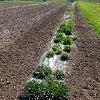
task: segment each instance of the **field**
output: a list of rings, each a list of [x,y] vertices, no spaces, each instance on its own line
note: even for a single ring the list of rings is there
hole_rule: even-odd
[[[0,100],[8,99],[10,100],[14,100],[15,97],[18,96],[18,92],[21,88],[20,86],[22,85],[33,70],[34,68],[38,63],[41,55],[42,55],[46,48],[48,43],[51,39],[52,38],[52,34],[49,34],[53,32],[54,26],[61,20],[59,20],[64,13],[66,5],[60,5],[52,4],[46,5],[48,4],[34,5],[30,4],[26,5],[27,4],[16,6],[15,4],[10,6],[8,5],[6,8],[4,5],[2,6],[0,6],[1,8],[0,11],[0,21],[1,26],[0,27],[0,67],[0,77],[1,80],[0,85]]]
[[[17,2],[21,3],[25,3],[23,2],[30,3],[28,2],[35,3],[41,3],[45,2],[54,3],[67,3],[69,1],[67,0],[18,0],[14,1],[10,0],[4,1],[6,0],[1,0],[0,2],[3,3],[19,3]]]
[[[67,73],[68,69],[66,69],[66,74],[65,79],[67,84],[68,82],[71,87],[71,90],[69,96],[70,100],[99,100],[100,98],[100,88],[99,90],[100,84],[100,73],[99,75],[100,69],[99,71],[100,63],[100,48],[99,43],[100,45],[100,40],[99,36],[98,38],[93,34],[95,33],[91,26],[90,26],[82,15],[82,12],[78,9],[80,8],[76,6],[75,11],[75,15],[74,19],[75,23],[75,29],[78,33],[78,35],[77,39],[75,43],[76,45],[76,49],[75,47],[72,53],[72,58],[69,64],[69,71],[71,71],[70,74]]]
[[[81,9],[84,16],[88,21],[92,26],[93,24],[93,26],[96,30],[99,35],[100,33],[100,4],[91,3],[85,2],[80,2],[78,3]]]
[[[99,27],[100,22],[99,13],[100,9],[99,8],[99,4],[93,4],[81,2],[77,3],[79,4],[73,3],[68,3],[64,4],[59,0],[63,4],[59,4],[57,0],[57,3],[46,3],[34,4],[30,2],[0,3],[0,100],[100,100],[100,41],[100,37],[95,34],[100,32]]]

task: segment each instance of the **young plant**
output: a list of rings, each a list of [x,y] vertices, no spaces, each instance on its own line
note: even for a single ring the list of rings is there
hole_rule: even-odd
[[[61,23],[59,27],[58,32],[60,32],[64,33],[64,32],[66,28],[66,22],[68,21],[65,21]]]
[[[52,48],[52,49],[54,52],[58,50],[57,49],[61,46],[58,44],[54,44]]]
[[[69,20],[67,24],[67,29],[66,27],[65,34],[67,35],[71,35],[72,32],[74,28],[73,21],[71,20]]]
[[[63,45],[71,45],[71,43],[72,41],[70,36],[67,36],[63,38]]]
[[[66,53],[70,53],[71,49],[71,46],[69,45],[65,45],[63,51],[68,52]]]
[[[63,40],[64,34],[60,32],[59,31],[56,35],[56,38],[54,40],[55,43],[61,43]]]
[[[24,94],[28,99],[29,100],[67,100],[67,97],[69,89],[67,85],[63,82],[58,81],[51,79],[48,79],[40,81],[36,80],[31,80],[26,83],[24,89]]]
[[[59,32],[65,33],[67,35],[71,35],[71,33],[73,30],[74,26],[72,20],[71,20],[66,21],[68,20],[64,21],[63,24],[62,22],[58,31]]]
[[[58,55],[62,53],[62,49],[59,44],[54,44],[52,48],[55,54]]]
[[[59,48],[55,53],[56,55],[60,55],[62,52],[61,48],[60,50]]]
[[[69,56],[66,52],[62,54],[60,59],[62,60],[60,61],[65,61],[69,59]]]
[[[25,85],[24,89],[24,93],[25,97],[29,98],[26,100],[41,100],[41,98],[45,100],[45,96],[44,96],[46,93],[46,87],[44,81],[32,80],[28,81]]]
[[[51,68],[45,65],[40,65],[42,66],[38,66],[33,74],[33,77],[40,79],[45,79],[46,77],[50,77],[52,73],[52,72]]]
[[[60,79],[62,79],[64,75],[63,71],[57,70],[56,71],[54,74],[55,78],[59,80]]]
[[[69,89],[68,86],[63,82],[57,81],[52,79],[48,79],[47,82],[47,91],[49,99],[47,100],[51,99],[49,100],[66,100],[64,99],[68,97],[66,97],[68,94]]]
[[[48,50],[47,57],[48,58],[50,58],[54,56],[54,53],[51,49],[49,52]]]

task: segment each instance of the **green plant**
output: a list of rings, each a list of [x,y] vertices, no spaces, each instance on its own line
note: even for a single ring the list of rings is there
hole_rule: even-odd
[[[54,50],[52,51],[57,51],[57,49],[61,46],[58,44],[54,44],[52,48]]]
[[[24,90],[24,94],[28,99],[29,100],[41,100],[41,98],[45,100],[45,96],[44,96],[46,93],[46,87],[44,81],[32,80],[28,81],[25,85]]]
[[[54,53],[58,55],[62,53],[62,49],[59,44],[54,44],[52,48],[54,52]]]
[[[66,45],[71,45],[71,43],[72,41],[70,36],[67,36],[63,38],[63,44]]]
[[[50,77],[52,73],[52,72],[51,68],[45,65],[41,65],[39,66],[38,66],[33,74],[35,77],[36,78],[41,79],[45,79],[46,77]]]
[[[51,49],[49,52],[48,50],[47,57],[48,58],[50,58],[54,56],[54,53]]]
[[[31,80],[26,83],[24,89],[24,95],[30,99],[27,100],[67,100],[67,97],[69,89],[67,85],[63,82],[58,81],[51,79],[48,79],[40,81],[36,80]]]
[[[48,79],[47,82],[47,89],[48,97],[52,99],[50,100],[64,100],[62,99],[66,98],[66,96],[68,92],[68,90],[69,90],[67,85],[63,82],[60,82],[52,79]]]
[[[69,56],[66,52],[62,54],[60,59],[63,61],[65,61],[69,59]]]
[[[65,34],[67,35],[71,35],[72,30],[73,32],[74,26],[73,21],[71,20],[69,20],[67,24],[67,29],[66,27]]]
[[[66,53],[70,53],[71,49],[71,46],[69,45],[65,45],[63,51],[68,52]]]
[[[64,75],[63,71],[59,70],[55,70],[57,71],[54,73],[55,78],[59,80],[60,79],[62,79]]]
[[[55,53],[56,55],[60,55],[62,52],[61,48],[60,50],[59,48]]]
[[[67,20],[62,23],[61,24],[59,28],[58,32],[62,32],[66,34],[67,35],[71,35],[71,31],[72,32],[74,27],[73,22],[70,18],[69,20]]]
[[[55,43],[61,43],[63,40],[64,34],[60,32],[59,32],[55,34],[57,35],[56,36],[54,40]]]
[[[100,36],[100,13],[99,15],[100,11],[100,1],[99,4],[86,2],[83,2],[80,0],[78,3],[79,6],[81,11],[82,11],[83,16],[85,17],[89,24],[90,23],[96,31],[97,34],[95,35]]]

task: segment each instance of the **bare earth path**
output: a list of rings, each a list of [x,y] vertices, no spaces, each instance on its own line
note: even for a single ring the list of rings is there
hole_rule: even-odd
[[[69,96],[70,100],[100,100],[100,37],[98,38],[97,38],[93,35],[94,31],[93,30],[86,22],[82,16],[77,6],[75,9],[75,15],[74,19],[75,23],[75,28],[79,34],[78,33],[78,37],[75,43],[76,43],[77,48],[75,52],[72,53],[72,60],[70,61],[71,65],[71,72],[69,76],[66,72],[65,80],[67,84],[68,83],[71,89]]]
[[[46,5],[42,5],[35,7],[29,6],[31,7],[25,7],[20,9],[15,7],[13,10],[5,9],[0,10],[0,21],[1,25],[0,32],[1,36],[0,34],[0,100],[17,100],[17,97],[20,92],[20,90],[22,86],[25,82],[29,76],[32,72],[35,67],[39,62],[41,56],[45,51],[49,42],[52,38],[53,35],[50,34],[58,23],[65,12],[66,8],[66,5],[57,5],[50,4]],[[35,21],[34,19],[35,16]]]

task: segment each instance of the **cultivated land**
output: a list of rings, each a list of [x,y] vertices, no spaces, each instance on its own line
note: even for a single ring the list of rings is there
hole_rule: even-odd
[[[80,2],[78,3],[84,16],[88,21],[92,26],[93,24],[93,26],[96,30],[99,35],[100,35],[100,3],[96,4],[97,3],[92,3],[84,2]]]
[[[75,12],[74,20],[75,22],[75,30],[78,32],[77,39],[75,42],[76,46],[73,51],[72,54],[72,59],[70,61],[69,66],[68,66],[70,70],[70,74],[68,74],[68,68],[66,70],[65,80],[68,85],[69,83],[69,85],[71,89],[69,95],[70,100],[100,100],[100,38],[98,38],[93,34],[95,33],[93,29],[92,28],[83,17],[81,12],[77,6],[76,5]]]
[[[47,47],[53,36],[54,30],[60,19],[63,15],[65,13],[66,9],[69,5],[53,4],[43,4],[35,5],[28,3],[30,4],[22,4],[19,3],[15,4],[0,4],[0,58],[0,100],[16,100],[17,96],[20,94],[22,87],[25,83],[26,81],[32,73],[32,72],[35,68],[34,66],[38,65],[40,59],[44,52],[46,51]],[[100,38],[95,35],[98,30],[99,24],[98,26],[99,20],[98,18],[99,14],[95,16],[99,11],[99,5],[95,4],[94,4],[90,6],[90,8],[89,5],[82,6],[86,3],[82,3],[81,5],[80,3],[81,11],[79,7],[79,6],[76,5],[74,12],[73,20],[75,23],[75,31],[77,31],[77,38],[74,43],[74,45],[75,45],[71,51],[71,56],[69,62],[66,66],[64,80],[68,85],[70,88],[69,96],[69,100],[100,100],[100,46]],[[97,27],[96,31],[93,28],[87,21],[85,17],[91,22],[96,29]],[[91,21],[90,16],[90,14],[92,19]],[[96,20],[98,21],[97,23],[96,23],[95,19]],[[91,8],[94,7],[94,10]],[[87,8],[89,9],[85,9],[85,7]],[[87,13],[83,12],[86,11]],[[95,5],[96,7],[93,6]],[[85,16],[84,18],[83,15]]]
[[[24,3],[18,3],[20,2],[16,3],[18,2],[14,3],[15,2],[8,3],[4,2],[6,3],[2,2],[4,3],[0,3],[0,9],[2,9],[14,7],[18,6],[18,7],[27,5],[32,4],[34,3],[29,3],[31,2],[27,3],[22,2]]]
[[[27,5],[20,5],[20,7],[18,7],[14,4],[15,5],[8,6],[3,8],[3,5],[0,9],[0,100],[15,100],[20,92],[20,90],[27,79],[32,72],[34,68],[38,63],[42,54],[43,54],[46,49],[49,42],[52,38],[53,35],[49,33],[52,33],[55,27],[60,20],[60,19],[63,15],[66,9],[66,5],[46,4],[35,5],[35,6],[31,4]]]

